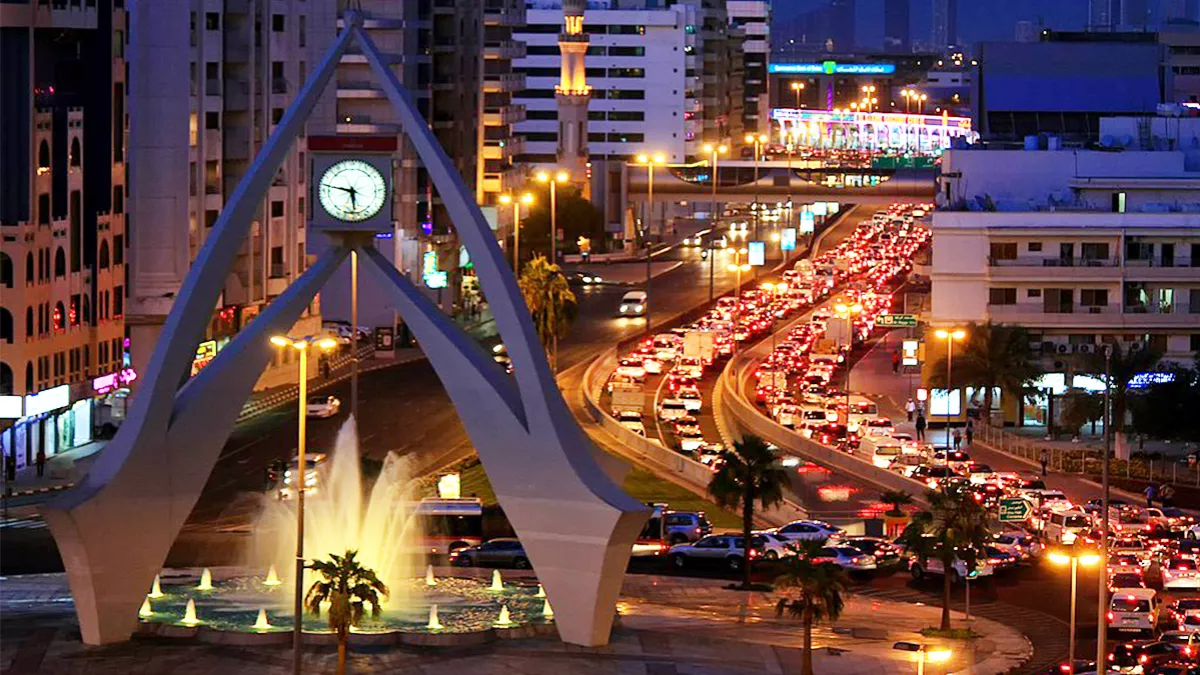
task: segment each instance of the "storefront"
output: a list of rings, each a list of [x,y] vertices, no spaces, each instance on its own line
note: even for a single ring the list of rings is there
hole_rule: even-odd
[[[1102,393],[1105,388],[1102,379],[1089,375],[1069,375],[1062,373],[1047,373],[1034,380],[1030,386],[1031,392],[1023,397],[1021,409],[1021,426],[1047,426],[1052,412],[1056,420],[1061,410],[1061,397],[1072,391],[1083,393]]]

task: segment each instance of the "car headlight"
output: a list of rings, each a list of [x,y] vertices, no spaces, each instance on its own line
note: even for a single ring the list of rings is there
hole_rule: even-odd
[[[620,311],[625,312],[625,311],[629,311],[629,305],[623,304],[620,307]]]
[[[643,311],[644,307],[642,304],[639,304],[634,306],[634,311],[640,312]]]
[[[583,276],[581,280],[585,283],[592,283],[593,279],[592,277],[588,276]]]
[[[601,277],[597,276],[593,276],[592,279],[592,283],[600,283],[604,280]]]

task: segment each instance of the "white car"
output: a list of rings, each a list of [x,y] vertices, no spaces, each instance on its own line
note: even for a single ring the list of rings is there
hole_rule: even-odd
[[[844,534],[842,529],[823,521],[811,520],[799,520],[775,529],[773,533],[789,541],[803,541],[810,540],[823,541],[841,538]]]
[[[635,358],[626,358],[620,360],[619,364],[616,370],[616,374],[624,377],[628,377],[637,380],[645,378],[647,371],[642,360]]]
[[[829,546],[821,548],[813,562],[831,562],[848,571],[868,571],[877,569],[877,561],[873,555],[866,554],[856,548],[849,546]]]
[[[315,395],[309,397],[306,406],[306,416],[312,418],[326,418],[334,416],[339,412],[341,403],[339,399],[330,395]]]
[[[699,358],[695,357],[681,357],[673,370],[685,375],[697,379],[702,378],[704,368],[703,364]]]
[[[752,539],[755,549],[761,551],[764,558],[770,560],[796,555],[796,551],[791,542],[769,531],[757,531],[753,533]]]
[[[646,435],[645,427],[642,421],[642,413],[632,410],[621,410],[615,414],[620,425],[642,436]]]
[[[922,579],[929,576],[941,576],[945,573],[942,561],[937,556],[931,556],[923,561],[915,557],[910,561],[910,572],[914,579]],[[956,558],[951,568],[950,577],[952,584],[956,584],[969,576],[964,560]],[[970,578],[976,578],[994,575],[994,567],[985,558],[977,558],[974,573]]]
[[[662,401],[659,406],[658,413],[659,419],[666,421],[678,420],[689,415],[689,410],[684,400],[676,398],[669,398]]]
[[[1161,573],[1163,589],[1185,588],[1194,589],[1200,588],[1200,572],[1194,559],[1178,557],[1165,561],[1161,566]]]
[[[702,399],[699,388],[692,386],[690,387],[681,387],[674,397],[684,402],[685,407],[689,413],[694,413],[700,411],[702,404]]]

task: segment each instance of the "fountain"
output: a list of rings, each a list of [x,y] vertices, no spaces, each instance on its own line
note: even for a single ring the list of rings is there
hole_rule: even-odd
[[[212,574],[209,568],[204,568],[201,577],[197,590],[204,591],[209,591],[213,590]]]
[[[544,589],[540,582],[537,587],[538,589],[534,597],[541,598],[545,598],[546,596]]]
[[[163,597],[163,593],[161,589],[160,575],[156,574],[149,597],[155,599]]]
[[[492,581],[489,590],[493,592],[503,592],[504,589],[502,577],[500,571],[497,569],[493,571]]]
[[[435,578],[432,564],[428,564],[426,569],[425,582],[426,586],[431,587],[437,586],[438,582]]]
[[[493,625],[496,627],[509,627],[513,625],[510,615],[510,612],[507,604],[503,604],[501,608],[499,615],[496,621]]]
[[[553,610],[547,598],[543,603],[542,612],[542,616],[546,619],[552,619],[554,615]]]
[[[278,576],[275,565],[272,564],[269,569],[266,579],[263,581],[263,585],[271,587],[281,585],[281,581]]]
[[[190,626],[197,626],[200,622],[197,616],[197,612],[194,600],[189,598],[186,607],[185,615],[181,622],[185,625]]]
[[[438,609],[438,604],[430,604],[429,617],[426,628],[430,630],[442,630],[443,626],[439,620]]]
[[[149,597],[144,599],[144,600],[139,610],[139,616],[144,618],[153,616],[154,613],[151,605]]]
[[[265,608],[259,610],[256,621],[252,628],[257,631],[268,631],[272,629],[272,626],[268,620],[266,609]]]

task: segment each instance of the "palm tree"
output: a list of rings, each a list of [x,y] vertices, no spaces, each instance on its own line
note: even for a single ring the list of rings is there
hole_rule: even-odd
[[[927,567],[927,560],[934,557],[941,562],[943,573],[943,607],[940,630],[950,630],[950,610],[951,588],[958,574],[953,567],[957,559],[962,561],[968,574],[975,570],[978,552],[982,550],[990,534],[987,524],[987,514],[969,491],[945,484],[940,489],[926,491],[928,509],[917,512],[901,536],[901,541],[909,552],[917,557],[923,569]]]
[[[988,322],[981,324],[971,323],[966,329],[967,336],[963,345],[955,349],[951,375],[954,381],[949,388],[966,385],[983,388],[984,398],[984,421],[989,420],[993,401],[993,389],[998,388],[1004,391],[1019,395],[1023,393],[1029,382],[1041,374],[1041,369],[1033,358],[1028,330],[1020,326]],[[946,387],[946,359],[943,355],[930,369],[930,379],[933,386]]]
[[[557,340],[565,335],[577,313],[577,300],[557,265],[549,263],[544,257],[539,255],[532,259],[522,270],[518,283],[534,322],[540,340],[550,359],[552,369],[556,370]]]
[[[713,474],[707,489],[718,505],[724,508],[740,508],[743,521],[743,589],[751,589],[751,562],[750,553],[754,511],[756,501],[764,510],[783,502],[783,488],[788,480],[787,472],[779,466],[777,454],[762,438],[747,434],[741,441],[734,441],[733,450],[726,450],[721,454],[725,464]]]
[[[357,551],[349,550],[342,556],[331,554],[329,560],[315,561],[308,566],[323,578],[310,587],[305,597],[305,605],[312,615],[319,616],[322,604],[328,602],[328,624],[338,637],[338,650],[337,675],[345,674],[349,628],[363,619],[366,605],[370,604],[373,617],[380,613],[380,596],[388,596],[388,589],[373,570],[362,566],[356,559]]]
[[[913,503],[913,499],[910,493],[902,490],[889,490],[881,493],[879,501],[891,507],[887,512],[888,515],[903,516],[903,511],[902,507]]]
[[[1111,355],[1107,368],[1111,380],[1110,387],[1112,432],[1117,446],[1124,446],[1124,433],[1126,412],[1129,402],[1128,392],[1130,383],[1137,374],[1154,370],[1162,358],[1162,353],[1148,346],[1141,349],[1122,349],[1119,343],[1115,342],[1108,345],[1111,350]],[[1092,374],[1102,378],[1106,370],[1106,358],[1103,347],[1084,357],[1083,367]],[[1106,429],[1105,434],[1111,433]]]
[[[783,597],[776,604],[776,613],[778,617],[786,613],[803,621],[804,645],[802,667],[802,675],[812,675],[812,628],[814,623],[825,620],[834,621],[838,619],[845,605],[846,572],[833,562],[814,562],[823,543],[815,541],[803,541],[797,555],[787,558],[788,566],[785,572],[776,579],[776,588],[796,589],[796,597]]]

